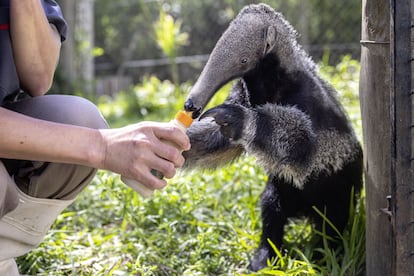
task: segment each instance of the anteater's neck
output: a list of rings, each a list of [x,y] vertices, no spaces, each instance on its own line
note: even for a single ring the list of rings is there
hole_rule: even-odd
[[[261,61],[255,69],[246,74],[243,78],[246,84],[250,94],[250,101],[253,106],[264,104],[268,102],[286,104],[289,98],[301,90],[302,83],[296,80],[296,73],[287,73],[287,70],[281,66],[279,59],[273,55],[268,55]]]

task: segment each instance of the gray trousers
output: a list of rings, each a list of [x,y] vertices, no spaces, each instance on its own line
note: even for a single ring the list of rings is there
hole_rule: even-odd
[[[79,165],[65,164],[23,160],[0,159],[0,160],[6,168],[9,175],[13,177],[15,183],[21,191],[32,197],[50,199],[61,199],[66,200],[75,198],[87,185],[93,178],[96,172],[96,169]],[[83,98],[74,96],[62,95],[46,95],[44,96],[30,98],[26,97],[21,100],[6,103],[4,107],[17,112],[39,119],[61,123],[81,126],[98,129],[107,128],[108,125],[95,105]],[[15,208],[17,204],[17,194],[14,187],[10,187],[10,180],[7,187],[0,185],[0,218]],[[1,184],[6,183],[5,179],[0,179]]]

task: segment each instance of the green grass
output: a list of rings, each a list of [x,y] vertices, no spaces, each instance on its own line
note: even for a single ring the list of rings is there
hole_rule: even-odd
[[[342,235],[340,246],[335,250],[329,247],[326,241],[329,237],[315,231],[307,220],[290,220],[286,228],[285,242],[288,246],[281,252],[277,251],[278,257],[269,261],[269,267],[258,273],[250,273],[247,269],[248,263],[259,241],[261,226],[259,198],[268,176],[256,165],[253,157],[246,157],[223,169],[210,172],[181,173],[172,179],[165,190],[156,192],[150,199],[144,199],[124,185],[116,174],[99,171],[92,184],[79,196],[78,200],[61,214],[42,244],[30,253],[17,259],[21,273],[33,275],[357,275],[363,272],[365,260],[365,209],[363,195],[356,209],[352,209],[349,225]],[[146,82],[113,99],[100,101],[100,107],[113,126],[140,120],[157,120],[166,121],[181,105],[190,85],[181,86],[182,95],[177,98],[177,90],[168,82],[162,82],[155,78],[148,78]],[[359,64],[344,57],[343,62],[335,67],[322,66],[321,70],[332,83],[343,91],[340,95],[360,136],[360,121],[357,92]],[[322,238],[325,242],[319,249],[315,241]],[[226,93],[221,93],[214,101],[220,102]],[[162,93],[163,101],[156,100],[156,93]],[[323,257],[318,260],[314,260],[317,253]]]
[[[122,184],[116,175],[100,172],[94,181],[73,205],[60,215],[54,227],[42,245],[24,258],[19,259],[21,264],[27,272],[41,272],[45,268],[45,275],[122,275],[136,275],[142,273],[146,275],[227,275],[246,272],[247,260],[257,241],[260,228],[258,215],[257,202],[265,177],[260,170],[250,166],[247,160],[225,170],[214,173],[193,173],[179,175],[173,179],[165,190],[157,192],[149,199],[144,199]],[[246,174],[256,176],[245,179]]]

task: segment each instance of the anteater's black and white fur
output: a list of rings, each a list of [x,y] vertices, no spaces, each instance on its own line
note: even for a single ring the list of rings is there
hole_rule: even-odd
[[[225,103],[207,111],[187,130],[191,140],[192,149],[185,154],[187,168],[216,168],[235,159],[243,153],[253,155],[268,174],[268,181],[261,197],[263,227],[260,245],[251,262],[251,269],[258,270],[266,266],[266,259],[276,256],[268,242],[269,238],[279,249],[282,245],[284,227],[289,217],[308,216],[320,227],[323,219],[314,211],[313,206],[325,213],[327,217],[339,230],[343,230],[347,222],[352,188],[357,193],[362,187],[362,150],[351,125],[340,104],[335,97],[335,90],[318,76],[317,69],[314,63],[296,41],[296,32],[282,15],[266,5],[261,4],[246,6],[233,21],[217,43],[204,69],[189,95],[185,108],[199,113],[218,89],[227,82],[237,79]],[[328,226],[328,234],[336,235]]]

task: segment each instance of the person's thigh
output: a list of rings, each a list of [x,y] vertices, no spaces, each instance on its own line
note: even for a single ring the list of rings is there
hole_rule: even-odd
[[[78,165],[53,163],[33,161],[13,160],[3,160],[10,174],[13,174],[14,180],[19,188],[28,195],[39,198],[68,199],[75,198],[79,193],[93,178],[96,172],[96,169]],[[47,95],[43,96],[31,98],[5,104],[5,107],[9,109],[26,115],[31,117],[54,122],[81,126],[99,129],[108,127],[106,122],[97,108],[94,104],[80,97],[65,95]]]

